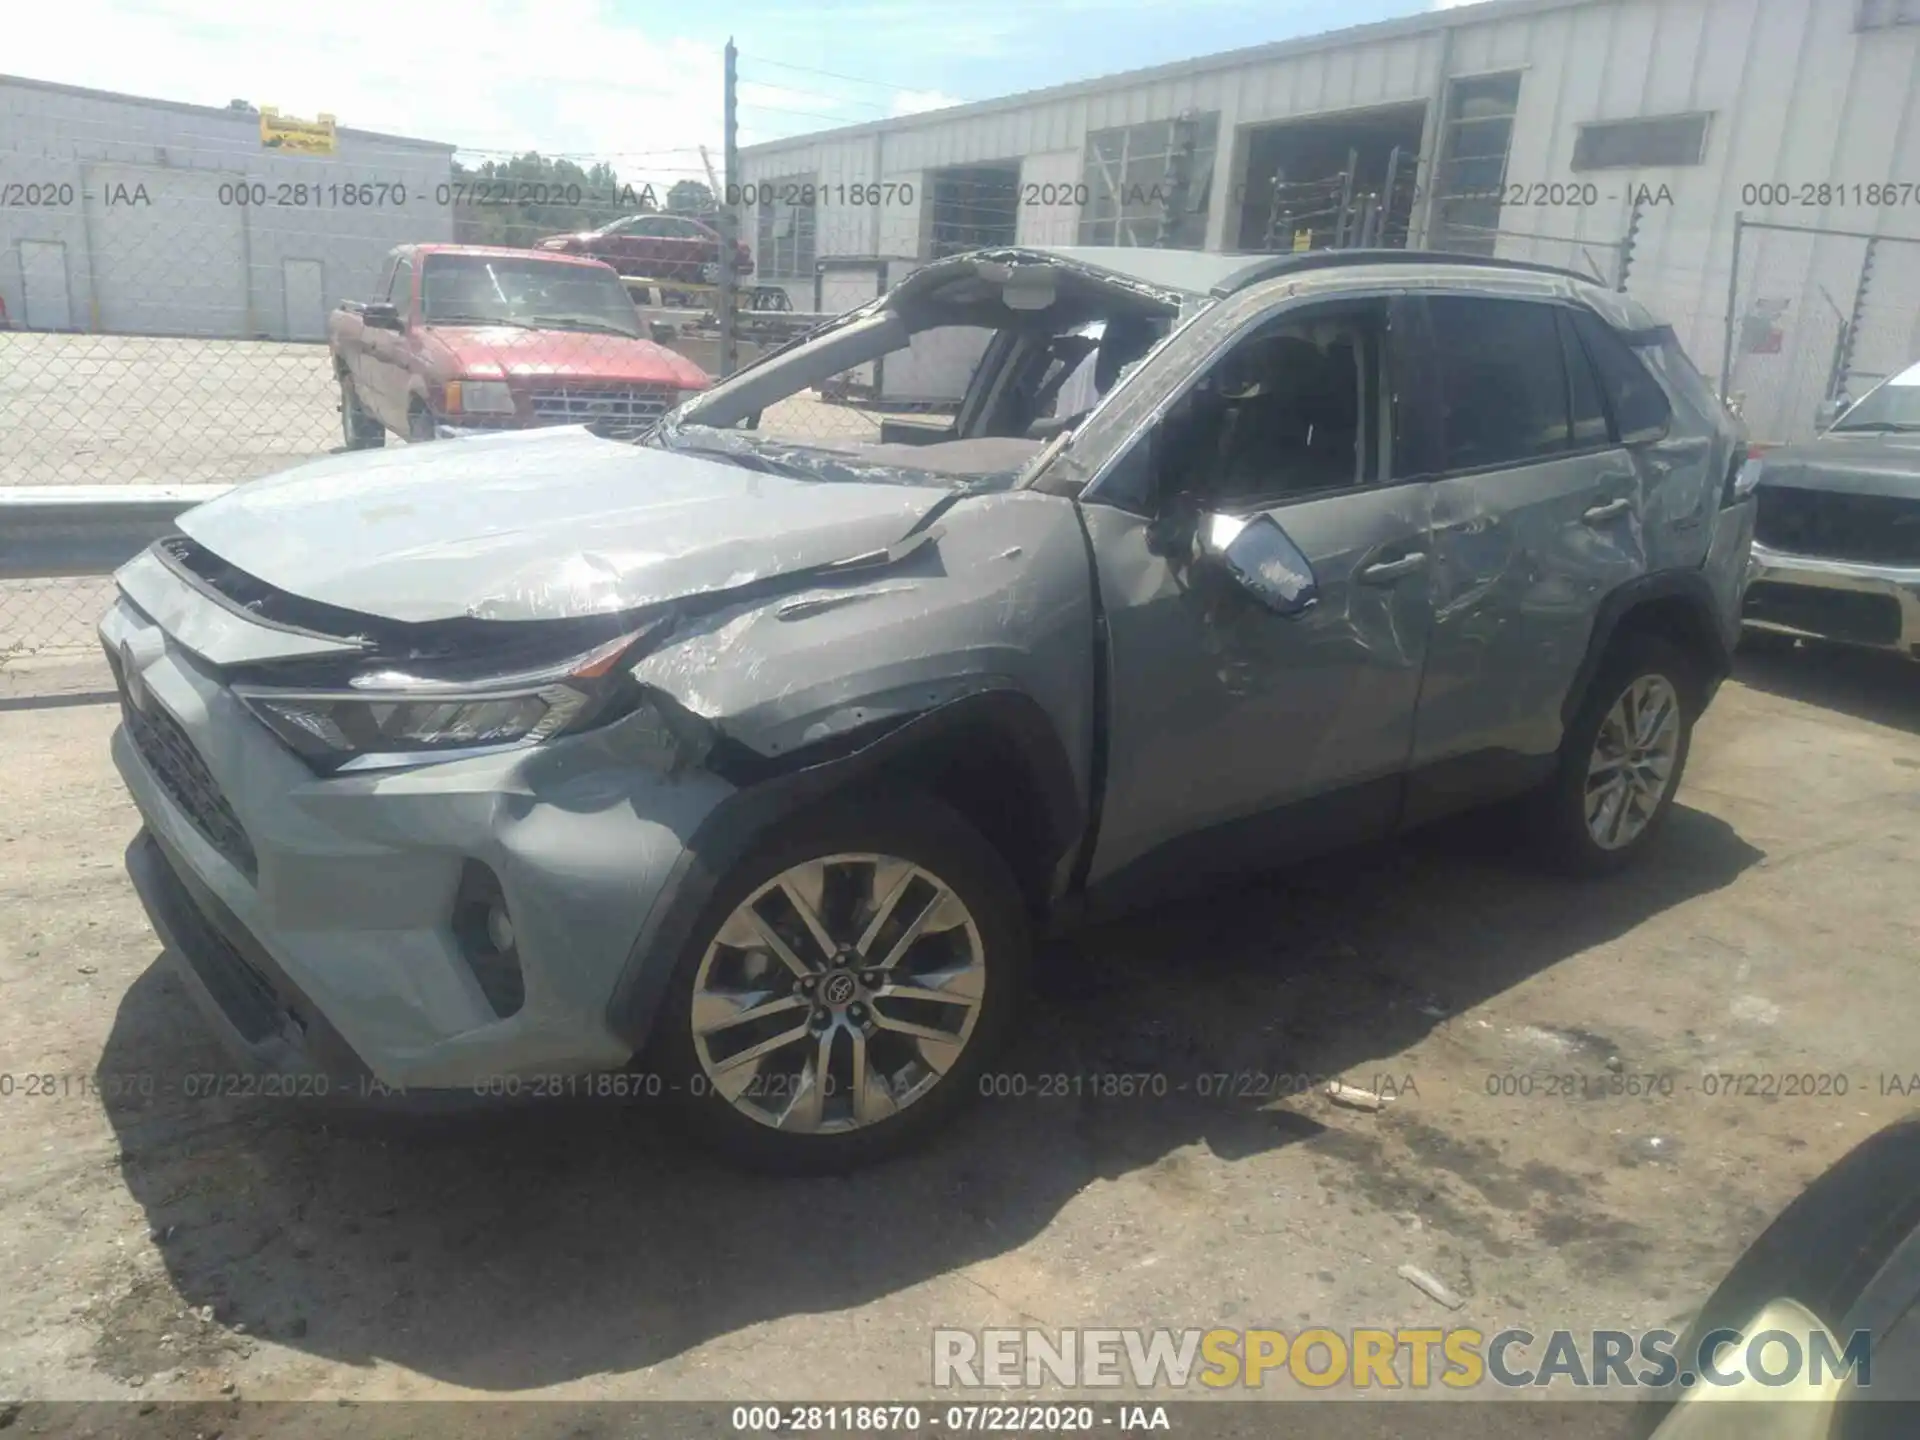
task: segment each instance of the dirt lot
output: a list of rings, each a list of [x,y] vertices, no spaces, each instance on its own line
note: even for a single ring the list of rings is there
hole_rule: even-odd
[[[1623,879],[1584,887],[1542,877],[1483,823],[1453,825],[1406,845],[1328,860],[1239,893],[1166,909],[1060,949],[1011,1071],[1028,1079],[1119,1070],[1167,1077],[1160,1098],[986,1099],[927,1153],[854,1178],[784,1183],[744,1179],[681,1149],[644,1110],[587,1105],[449,1121],[327,1120],[246,1101],[183,1099],[181,1076],[225,1067],[165,968],[119,865],[136,820],[106,761],[109,707],[0,704],[0,755],[10,799],[0,823],[0,1070],[11,1076],[0,1133],[0,1397],[213,1397],[229,1382],[247,1397],[885,1398],[927,1392],[932,1326],[1506,1324],[1645,1327],[1672,1320],[1697,1302],[1777,1209],[1860,1138],[1909,1110],[1881,1077],[1920,1073],[1920,667],[1803,653],[1746,664],[1702,726],[1675,821],[1651,863]],[[1401,1093],[1381,1114],[1357,1113],[1247,1077],[1234,1097],[1201,1099],[1199,1077],[1328,1074]],[[1759,1099],[1707,1093],[1714,1073],[1836,1076],[1846,1095]],[[1554,1077],[1664,1077],[1639,1096],[1550,1096]],[[1394,1273],[1411,1260],[1468,1297],[1453,1316]],[[28,1074],[55,1077],[52,1098],[27,1096]],[[114,1082],[153,1093],[101,1097]]]

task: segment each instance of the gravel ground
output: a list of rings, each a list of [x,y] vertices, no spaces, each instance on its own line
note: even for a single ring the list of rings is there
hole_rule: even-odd
[[[852,1178],[787,1182],[743,1178],[682,1149],[644,1108],[577,1105],[438,1121],[325,1117],[251,1101],[183,1099],[181,1076],[227,1068],[166,970],[120,866],[136,822],[106,759],[110,708],[0,699],[0,756],[10,801],[0,819],[0,1058],[12,1080],[0,1132],[0,1395],[50,1399],[281,1398],[886,1398],[927,1393],[933,1326],[1302,1325],[1654,1326],[1688,1312],[1779,1208],[1847,1149],[1912,1106],[1882,1078],[1919,1073],[1920,668],[1862,656],[1803,653],[1745,663],[1701,727],[1675,821],[1644,868],[1598,885],[1545,879],[1484,820],[1309,865],[1236,893],[1170,907],[1058,947],[1009,1073],[1028,1096],[984,1100],[925,1153]],[[1165,1077],[1160,1096],[1038,1098],[1043,1078],[1117,1071]],[[1398,1096],[1379,1114],[1340,1109],[1284,1077],[1329,1074]],[[1728,1096],[1707,1075],[1833,1076],[1811,1097]],[[1395,1274],[1411,1261],[1466,1298],[1452,1314]],[[1658,1077],[1649,1094],[1584,1096],[1614,1076]],[[520,1432],[461,1410],[460,1434]],[[325,1407],[298,1412],[315,1435],[340,1424]],[[26,1075],[52,1076],[52,1096],[27,1096]]]

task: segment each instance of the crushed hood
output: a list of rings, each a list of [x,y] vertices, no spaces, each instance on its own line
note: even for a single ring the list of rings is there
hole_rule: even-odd
[[[323,459],[246,485],[183,515],[178,526],[193,540],[245,573],[297,597],[395,621],[556,619],[618,611],[726,589],[867,554],[894,544],[951,491],[940,487],[793,480],[691,456],[600,439],[581,427],[431,443]]]
[[[1847,439],[1835,437],[1808,444],[1765,450],[1760,457],[1760,486],[1920,499],[1920,444]]]

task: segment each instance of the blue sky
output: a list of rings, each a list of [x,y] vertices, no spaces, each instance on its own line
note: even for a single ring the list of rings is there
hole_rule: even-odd
[[[609,158],[625,177],[663,182],[701,172],[697,147],[720,142],[721,48],[731,34],[740,48],[743,144],[917,111],[1419,12],[1437,0],[1021,0],[861,0],[808,4],[768,0],[722,0],[704,5],[647,0],[331,0],[319,5],[244,5],[231,0],[60,0],[14,9],[0,69],[37,78],[217,106],[237,97],[302,116],[332,112],[343,125],[448,141],[475,155],[525,150]]]

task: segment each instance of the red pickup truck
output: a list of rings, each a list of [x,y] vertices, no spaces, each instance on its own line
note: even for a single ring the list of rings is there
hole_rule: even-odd
[[[689,392],[706,389],[712,380],[698,365],[651,340],[616,271],[595,260],[493,247],[421,244],[396,248],[387,259],[382,299],[343,302],[328,319],[329,348],[339,387],[344,441],[350,450],[381,446],[388,430],[416,442],[467,430],[596,423],[618,432],[641,433]]]

